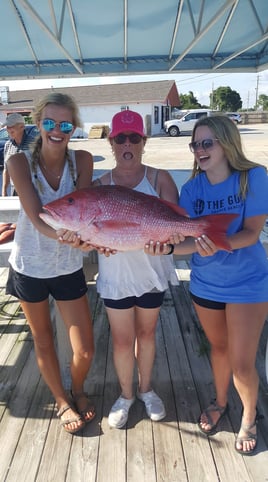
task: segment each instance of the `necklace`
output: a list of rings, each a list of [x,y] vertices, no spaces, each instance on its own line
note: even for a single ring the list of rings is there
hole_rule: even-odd
[[[63,172],[63,170],[61,174],[57,175],[52,171],[49,170],[45,164],[43,160],[40,159],[40,161],[41,165],[46,172],[51,175],[58,180],[60,180],[62,176]]]

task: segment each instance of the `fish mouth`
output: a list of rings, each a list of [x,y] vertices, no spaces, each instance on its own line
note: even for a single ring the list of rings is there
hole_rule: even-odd
[[[62,220],[60,216],[54,211],[50,210],[44,207],[41,213],[39,213],[39,217],[47,224],[53,228],[56,229],[62,228],[63,226]]]

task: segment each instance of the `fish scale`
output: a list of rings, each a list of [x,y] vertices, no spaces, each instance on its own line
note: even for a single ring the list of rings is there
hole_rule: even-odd
[[[121,186],[102,185],[84,189],[78,190],[48,204],[43,207],[43,212],[39,214],[41,219],[55,229],[63,228],[75,232],[80,235],[83,241],[89,241],[93,246],[105,247],[121,251],[126,251],[142,249],[150,240],[163,242],[167,242],[170,236],[179,233],[185,236],[197,237],[206,234],[219,248],[231,251],[230,246],[226,237],[226,232],[229,225],[237,215],[233,214],[222,214],[205,216],[198,218],[189,218],[183,209],[176,205],[156,197]]]

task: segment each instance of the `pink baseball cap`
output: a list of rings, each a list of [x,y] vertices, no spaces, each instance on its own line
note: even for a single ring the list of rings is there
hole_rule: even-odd
[[[111,126],[111,130],[109,134],[109,138],[112,138],[123,132],[127,131],[134,132],[144,137],[145,135],[143,121],[141,115],[136,112],[129,110],[125,110],[113,115]]]

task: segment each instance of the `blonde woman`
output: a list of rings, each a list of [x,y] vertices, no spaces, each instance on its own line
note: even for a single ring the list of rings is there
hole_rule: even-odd
[[[73,132],[80,123],[77,106],[71,97],[53,92],[40,101],[35,110],[35,121],[40,131],[40,135],[35,142],[32,152],[28,151],[11,156],[8,161],[8,170],[12,178],[21,203],[15,236],[15,242],[9,259],[10,265],[7,292],[18,298],[32,332],[37,360],[41,373],[56,400],[58,415],[65,430],[70,433],[74,433],[82,429],[95,415],[94,408],[84,392],[84,382],[90,367],[94,349],[91,317],[86,293],[87,288],[82,268],[82,252],[71,247],[59,244],[55,231],[38,217],[43,205],[76,189],[90,186],[92,177],[93,163],[91,154],[83,150],[72,151],[68,149],[68,143]],[[72,400],[68,397],[62,383],[58,361],[54,345],[49,306],[49,294],[55,299],[69,335],[73,353],[71,362]]]

